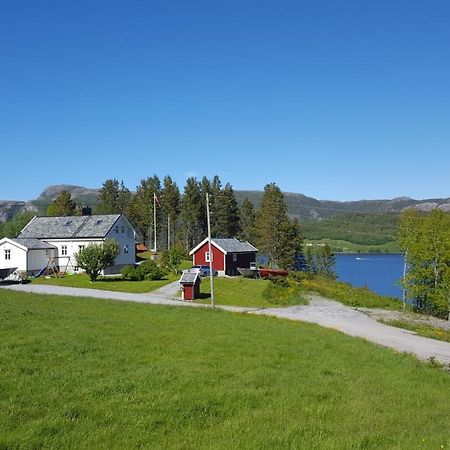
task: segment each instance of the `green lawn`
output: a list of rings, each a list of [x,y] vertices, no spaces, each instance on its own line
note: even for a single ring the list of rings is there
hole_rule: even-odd
[[[58,278],[47,278],[43,277],[32,279],[32,284],[45,284],[72,287],[97,289],[123,292],[140,293],[150,292],[179,279],[181,275],[180,273],[176,274],[171,271],[164,279],[153,281],[148,280],[142,281],[130,281],[121,279],[121,277],[100,277],[95,283],[91,283],[89,278],[86,274],[68,275]],[[183,270],[192,266],[191,261],[183,261],[180,267],[179,271]]]
[[[297,289],[271,289],[271,282],[263,279],[252,279],[240,277],[227,278],[223,277],[214,277],[215,299],[216,304],[223,305],[245,306],[252,307],[266,307],[283,306],[297,304],[303,304],[307,302],[300,294]],[[209,278],[204,278],[201,284],[201,288],[202,298],[204,303],[210,303],[210,282]]]
[[[446,330],[428,325],[424,324],[410,323],[412,322],[397,320],[381,320],[381,322],[391,326],[393,326],[405,329],[412,331],[421,336],[441,340],[446,342],[450,342],[450,330]]]
[[[315,325],[206,309],[175,307],[170,308],[109,301],[27,294],[0,290],[0,448],[177,448],[181,449],[216,448],[387,449],[450,448],[450,375],[413,358]]]
[[[58,278],[46,278],[42,277],[31,280],[33,284],[44,284],[61,286],[96,289],[135,293],[143,293],[152,291],[180,278],[180,275],[172,274],[167,275],[164,279],[153,281],[148,280],[140,281],[132,281],[124,280],[119,277],[102,277],[92,284],[89,278],[86,274],[68,275]]]

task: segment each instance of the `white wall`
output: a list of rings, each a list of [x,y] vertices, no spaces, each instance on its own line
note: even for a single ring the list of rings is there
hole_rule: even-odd
[[[8,241],[5,241],[0,244],[0,268],[8,268],[17,267],[21,271],[27,271],[27,251],[24,249]],[[11,260],[5,260],[5,250],[10,250]]]
[[[121,216],[114,227],[109,232],[106,237],[109,239],[115,239],[119,244],[120,254],[116,258],[115,265],[119,266],[126,265],[133,265],[136,259],[135,250],[135,240],[134,231],[131,225],[125,217]],[[129,247],[128,248],[128,253],[125,253],[125,246]]]

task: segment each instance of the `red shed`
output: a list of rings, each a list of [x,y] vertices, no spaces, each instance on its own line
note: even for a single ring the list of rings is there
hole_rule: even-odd
[[[194,272],[184,271],[181,277],[180,281],[182,292],[182,299],[190,301],[196,299],[194,298],[199,298],[200,294],[200,288],[201,278],[198,272]]]
[[[245,241],[242,242],[235,238],[214,238],[211,240],[212,248],[212,265],[213,269],[218,271],[219,275],[238,275],[237,267],[249,268],[251,263],[255,263],[258,250],[252,245]],[[195,248],[191,250],[189,254],[193,256],[193,265],[209,265],[208,239],[206,238],[199,244]]]

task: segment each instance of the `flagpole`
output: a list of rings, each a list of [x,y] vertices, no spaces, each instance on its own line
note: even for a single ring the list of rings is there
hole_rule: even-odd
[[[154,253],[156,253],[157,249],[157,238],[156,219],[156,195],[154,192],[154,203],[153,207],[154,217]]]

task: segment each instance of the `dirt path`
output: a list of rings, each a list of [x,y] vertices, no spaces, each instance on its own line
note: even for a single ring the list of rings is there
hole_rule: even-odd
[[[375,343],[392,348],[398,351],[412,353],[422,360],[426,360],[432,357],[445,364],[450,364],[450,343],[418,336],[407,330],[388,326],[374,320],[359,310],[346,306],[338,302],[324,299],[317,296],[310,296],[310,304],[283,308],[248,308],[229,306],[217,306],[222,309],[235,312],[272,316],[285,319],[310,322],[338,330],[349,335],[363,338]],[[179,286],[172,283],[152,293],[142,294],[135,294],[101,290],[44,285],[27,284],[23,285],[8,285],[0,287],[22,292],[30,292],[42,294],[60,295],[106,299],[173,306],[200,307],[208,307],[208,305],[185,302],[173,299]]]

